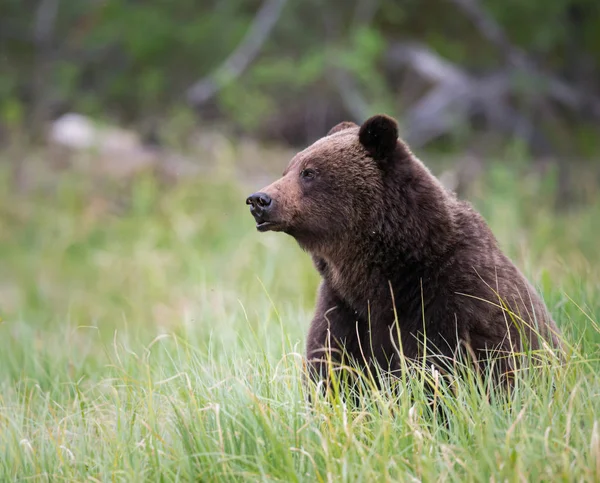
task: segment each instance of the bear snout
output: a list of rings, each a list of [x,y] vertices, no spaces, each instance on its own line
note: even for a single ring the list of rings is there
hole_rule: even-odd
[[[246,201],[246,204],[251,205],[251,209],[258,209],[263,210],[271,205],[272,201],[271,197],[267,194],[262,192],[258,192],[249,196]]]
[[[273,199],[266,193],[260,191],[249,196],[246,200],[246,204],[250,205],[250,211],[253,216],[254,217],[259,231],[266,231],[270,229],[275,225],[270,218],[269,214],[273,205]]]

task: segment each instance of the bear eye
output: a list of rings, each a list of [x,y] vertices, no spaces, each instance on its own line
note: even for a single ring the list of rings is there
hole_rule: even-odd
[[[307,169],[303,169],[300,174],[301,178],[307,180],[313,179],[316,175],[316,174],[315,170],[308,168]]]

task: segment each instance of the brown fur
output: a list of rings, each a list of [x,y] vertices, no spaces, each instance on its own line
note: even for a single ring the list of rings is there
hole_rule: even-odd
[[[438,366],[456,356],[457,349],[465,345],[478,360],[485,360],[491,349],[512,355],[526,344],[533,349],[539,348],[538,335],[558,346],[558,331],[541,298],[517,268],[501,251],[493,235],[483,219],[471,206],[448,192],[398,137],[395,120],[384,116],[374,116],[360,127],[352,123],[343,123],[333,128],[330,133],[294,157],[280,179],[261,191],[270,199],[269,207],[258,207],[248,198],[260,229],[288,232],[309,253],[322,277],[315,314],[310,327],[306,349],[308,359],[317,377],[326,377],[324,358],[338,359],[342,349],[356,361],[394,371],[401,369],[399,348],[405,358],[418,359],[426,352]],[[514,359],[504,359],[503,372],[514,367]]]

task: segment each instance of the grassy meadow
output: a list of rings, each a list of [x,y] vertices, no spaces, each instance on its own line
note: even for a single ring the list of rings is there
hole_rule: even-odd
[[[150,174],[132,180],[109,181],[74,171],[51,173],[30,169],[33,180],[24,188],[15,184],[9,160],[0,165],[0,481],[306,481],[310,482],[365,481],[600,481],[600,251],[600,195],[592,184],[582,187],[588,202],[561,214],[551,211],[552,176],[539,178],[498,162],[474,188],[471,197],[491,225],[503,247],[542,292],[569,346],[565,365],[551,360],[538,370],[520,377],[510,398],[483,398],[474,380],[466,378],[454,395],[440,388],[437,401],[446,408],[446,422],[432,416],[423,394],[423,375],[404,381],[400,394],[374,393],[355,408],[323,400],[307,405],[301,385],[302,357],[318,279],[307,256],[284,234],[257,234],[243,198],[256,186],[222,173],[165,185]]]

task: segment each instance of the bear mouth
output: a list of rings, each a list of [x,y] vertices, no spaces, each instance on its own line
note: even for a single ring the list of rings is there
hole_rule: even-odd
[[[256,224],[256,228],[259,232],[274,231],[282,231],[282,223],[279,222],[272,219],[263,212],[263,210],[258,210],[254,207],[251,207],[250,211],[255,220]]]
[[[278,224],[274,222],[268,221],[259,221],[261,222],[257,222],[256,227],[259,232],[276,231],[278,231]]]

